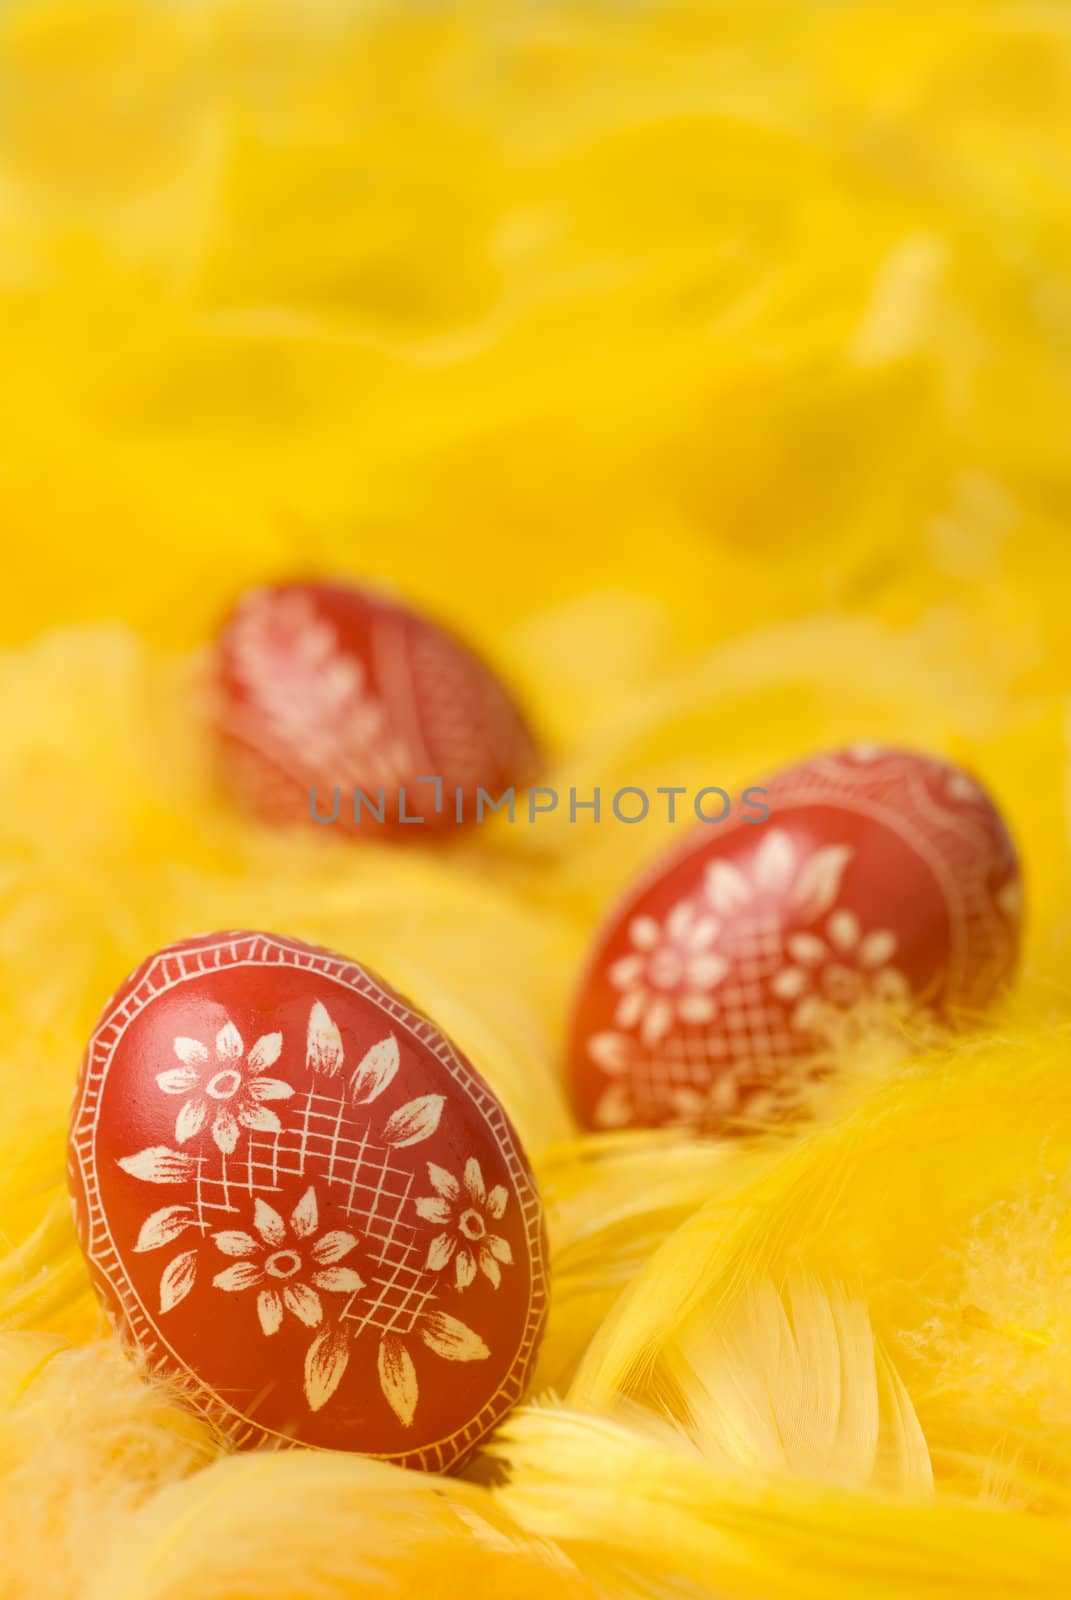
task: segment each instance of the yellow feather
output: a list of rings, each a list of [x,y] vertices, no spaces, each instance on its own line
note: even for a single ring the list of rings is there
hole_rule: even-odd
[[[905,1386],[886,1352],[875,1341],[865,1303],[834,1283],[827,1289],[811,1277],[791,1276],[781,1294],[770,1279],[759,1279],[723,1317],[698,1312],[665,1355],[668,1375],[682,1401],[682,1418],[701,1453],[719,1468],[753,1472],[776,1472],[849,1486],[880,1485],[916,1493],[930,1488],[932,1474],[926,1443]]]
[[[8,0],[0,15],[0,1116],[0,1589],[14,1600],[308,1600],[370,1592],[613,1600],[1038,1600],[1071,1594],[1071,1230],[1068,1223],[1071,894],[1071,490],[1064,419],[1071,414],[1071,26],[1059,0],[720,0],[717,4],[478,0],[414,7],[397,0]],[[470,1050],[517,1123],[547,1196],[554,1285],[539,1388],[567,1398],[520,1411],[463,1479],[446,1485],[355,1460],[308,1455],[236,1461],[118,1350],[91,1290],[64,1195],[64,1131],[76,1066],[101,1004],[146,951],[196,930],[244,924],[279,928],[367,959]],[[1023,852],[1029,918],[1018,995],[955,1044],[919,1028],[895,1048],[859,1047],[799,1126],[750,1141],[577,1137],[562,1082],[566,1019],[585,951],[611,900],[675,831],[659,805],[636,827],[569,813],[569,789],[746,783],[804,752],[858,737],[925,745],[977,769],[1005,809]],[[208,641],[236,590],[297,568],[383,583],[457,627],[518,687],[545,737],[560,806],[534,827],[498,818],[450,850],[347,848],[326,831],[275,833],[233,813],[216,790],[203,727]]]
[[[1061,1518],[1046,1518],[959,1499],[834,1488],[798,1478],[719,1472],[697,1454],[686,1456],[655,1431],[577,1412],[528,1410],[515,1414],[494,1448],[510,1463],[511,1481],[498,1495],[506,1509],[530,1532],[555,1540],[591,1575],[611,1587],[640,1579],[652,1594],[730,1595],[748,1600],[825,1600],[829,1596],[907,1597],[1013,1600],[1024,1592],[1057,1600],[1071,1581],[1071,1550]]]

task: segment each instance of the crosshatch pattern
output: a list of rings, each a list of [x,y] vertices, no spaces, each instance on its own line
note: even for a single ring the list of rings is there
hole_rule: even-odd
[[[785,964],[781,920],[773,911],[740,920],[734,928],[733,978],[718,989],[718,1026],[694,1029],[664,1041],[657,1054],[639,1061],[634,1079],[636,1104],[646,1111],[664,1106],[667,1094],[680,1089],[706,1093],[710,1085],[712,1065],[730,1072],[743,1065],[755,1086],[749,1100],[770,1094],[778,1078],[778,1067],[802,1053],[802,1037],[791,1030],[783,1013],[769,1005],[765,985]],[[749,1111],[748,1098],[725,1108]],[[732,1076],[725,1080],[726,1091],[738,1085]]]
[[[309,787],[359,789],[368,793],[418,784],[422,775],[437,776],[444,787],[472,790],[504,773],[524,776],[533,761],[531,738],[514,705],[489,671],[450,635],[392,605],[372,603],[356,591],[311,590],[296,585],[250,591],[225,632],[228,658],[241,693],[222,697],[232,784],[248,802],[269,812],[305,812]]]
[[[767,789],[772,817],[761,829],[742,831],[754,853],[721,869],[708,862],[661,921],[645,912],[646,897],[670,874],[710,849],[711,833],[697,828],[669,862],[661,859],[637,881],[595,956],[593,971],[605,957],[605,942],[626,927],[631,946],[608,967],[614,1019],[586,1039],[586,1054],[607,1079],[594,1113],[597,1126],[612,1127],[640,1119],[754,1118],[791,1099],[803,1081],[801,1062],[844,1045],[855,1015],[861,1025],[902,1014],[911,1004],[911,986],[897,963],[898,938],[892,930],[868,923],[865,908],[842,909],[840,878],[857,851],[833,834],[830,848],[813,850],[809,863],[793,857],[793,845],[777,819],[812,804],[887,829],[906,845],[935,884],[948,916],[948,939],[941,976],[947,1002],[968,1011],[983,1006],[1014,964],[1019,914],[1017,862],[988,797],[966,774],[941,762],[872,746],[856,746],[783,773]],[[827,968],[841,974],[859,988],[849,1003],[820,988]],[[793,897],[807,872],[808,893]],[[732,823],[718,841],[741,831]],[[810,937],[793,940],[803,926]]]
[[[320,991],[328,1000],[348,991],[372,1002],[388,1027],[423,1045],[440,1063],[451,1104],[461,1097],[477,1112],[506,1168],[509,1183],[490,1193],[512,1210],[515,1247],[519,1226],[528,1255],[527,1295],[508,1369],[475,1414],[448,1434],[404,1449],[368,1452],[405,1465],[445,1470],[469,1453],[523,1394],[546,1317],[543,1214],[526,1164],[498,1103],[435,1026],[357,965],[295,941],[257,934],[220,934],[197,939],[161,952],[137,970],[109,1004],[89,1044],[72,1122],[71,1171],[76,1219],[95,1283],[116,1326],[135,1341],[147,1360],[238,1446],[293,1443],[207,1386],[168,1341],[167,1321],[132,1282],[102,1204],[97,1158],[98,1121],[110,1067],[129,1030],[158,997],[203,974],[234,967],[286,966],[307,971],[325,981]],[[455,1299],[443,1274],[428,1269],[428,1242],[437,1230],[417,1214],[415,1200],[430,1193],[421,1147],[401,1153],[384,1134],[384,1119],[348,1102],[345,1075],[314,1080],[280,1103],[280,1129],[253,1128],[228,1152],[199,1140],[189,1158],[189,1241],[204,1248],[217,1233],[247,1229],[251,1206],[277,1198],[280,1216],[306,1181],[330,1210],[329,1231],[358,1236],[360,1289],[332,1297],[331,1322],[373,1367],[381,1341],[402,1341],[420,1329],[433,1351],[426,1329]]]
[[[282,1133],[253,1133],[236,1155],[199,1156],[196,1163],[196,1223],[203,1235],[234,1224],[226,1219],[247,1215],[252,1198],[279,1195],[286,1179],[304,1180],[331,1191],[364,1244],[361,1259],[377,1268],[366,1289],[352,1295],[341,1314],[355,1336],[369,1329],[408,1335],[436,1295],[437,1277],[423,1269],[428,1243],[404,1217],[413,1215],[414,1174],[391,1159],[392,1150],[371,1140],[366,1118],[348,1107],[343,1096],[308,1090],[290,1102]]]

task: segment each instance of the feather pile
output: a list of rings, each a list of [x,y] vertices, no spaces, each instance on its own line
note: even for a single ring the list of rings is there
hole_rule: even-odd
[[[0,516],[6,561],[0,620],[0,1595],[17,1600],[332,1600],[368,1594],[612,1600],[1063,1600],[1071,1590],[1071,648],[1066,617],[1071,567],[1071,18],[1061,0],[681,0],[623,5],[611,1],[11,0],[0,9]],[[255,826],[219,798],[204,741],[205,654],[218,618],[242,585],[310,569],[386,583],[468,635],[516,687],[549,743],[558,788],[742,785],[808,752],[864,737],[934,749],[978,771],[1008,816],[1025,862],[1028,934],[1018,989],[978,1032],[856,1053],[806,1124],[726,1143],[663,1135],[578,1136],[561,1083],[564,1020],[588,940],[614,895],[668,838],[665,818],[623,827],[563,808],[531,825],[498,816],[445,850],[389,849]],[[535,1389],[461,1478],[438,1480],[353,1457],[302,1452],[227,1458],[199,1423],[122,1355],[102,1320],[74,1240],[62,1166],[68,1101],[86,1036],[107,995],[148,950],[209,927],[274,927],[352,954],[388,976],[457,1039],[505,1102],[534,1161],[550,1216],[554,1302]]]

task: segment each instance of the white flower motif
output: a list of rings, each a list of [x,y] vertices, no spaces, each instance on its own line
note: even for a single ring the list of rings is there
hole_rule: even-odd
[[[635,951],[614,963],[609,972],[611,981],[625,992],[613,1015],[613,1026],[591,1035],[585,1044],[589,1058],[608,1079],[592,1112],[596,1126],[608,1130],[630,1126],[636,1120],[636,1076],[650,1066],[675,1019],[702,1024],[716,1018],[716,997],[713,993],[733,969],[712,946],[735,937],[735,922],[772,913],[792,925],[812,923],[833,911],[854,852],[850,846],[838,842],[807,850],[785,826],[769,826],[753,850],[736,861],[722,856],[707,863],[698,892],[672,909],[663,934],[654,919],[637,915],[629,927]],[[760,1121],[767,1111],[772,1089],[748,1082],[732,1057],[711,1061],[711,1084],[688,1086],[662,1084],[660,1071],[647,1091],[662,1100],[671,1120],[722,1122],[730,1116]],[[790,988],[800,981],[781,973],[778,982]],[[639,1037],[627,1030],[642,1022]],[[866,945],[868,960],[879,946]],[[896,977],[881,980],[895,987]],[[802,997],[802,985],[792,998]]]
[[[772,992],[783,1001],[796,1002],[791,1017],[792,1025],[800,1031],[816,1033],[835,1043],[873,1022],[877,1016],[900,1012],[910,999],[910,986],[905,976],[891,963],[897,949],[897,935],[885,928],[863,933],[856,913],[843,907],[830,915],[824,925],[825,939],[813,932],[800,931],[790,935],[785,944],[794,964],[782,968],[771,981]]]
[[[290,1098],[294,1088],[283,1080],[264,1075],[278,1059],[282,1048],[282,1033],[265,1034],[256,1040],[246,1056],[243,1040],[234,1023],[228,1020],[215,1036],[214,1059],[203,1042],[182,1036],[174,1038],[174,1051],[180,1065],[157,1074],[156,1083],[165,1094],[188,1097],[178,1111],[174,1137],[181,1145],[200,1133],[211,1118],[212,1139],[223,1154],[233,1154],[242,1128],[272,1133],[281,1132],[281,1121],[263,1102]]]
[[[311,1186],[297,1203],[287,1225],[276,1210],[259,1197],[255,1200],[254,1225],[259,1238],[242,1231],[222,1231],[211,1236],[222,1254],[240,1259],[213,1277],[214,1286],[229,1293],[258,1287],[257,1310],[262,1331],[268,1336],[277,1333],[286,1309],[308,1328],[318,1328],[324,1316],[319,1291],[352,1294],[364,1287],[364,1281],[354,1269],[336,1265],[356,1248],[358,1241],[352,1234],[334,1229],[315,1239],[319,1226],[318,1209],[314,1190]]]
[[[1023,895],[1021,881],[1016,877],[1006,882],[996,893],[995,897],[998,908],[1007,919],[1013,922],[1018,922],[1021,918],[1023,910]]]
[[[776,1120],[800,1103],[810,1074],[805,1064],[800,1063],[792,1073],[775,1076],[759,1076],[737,1063],[716,1072],[708,1085],[701,1087],[678,1087],[667,1090],[664,1097],[667,1108],[673,1114],[667,1121],[676,1121],[691,1129],[709,1128],[723,1130],[729,1123],[741,1129],[761,1127],[767,1121]]]
[[[760,900],[772,898],[789,909],[801,921],[810,922],[831,908],[837,898],[844,872],[854,854],[849,846],[833,844],[803,855],[791,835],[783,828],[769,826],[746,869],[727,859],[714,859],[706,869],[704,885],[706,897],[713,912],[726,919],[746,910]]]
[[[593,1112],[596,1127],[608,1130],[628,1126],[634,1117],[634,1106],[629,1079],[643,1058],[643,1048],[633,1036],[609,1030],[591,1036],[587,1041],[587,1051],[590,1058],[611,1080],[600,1095]]]
[[[474,1281],[478,1267],[496,1289],[501,1283],[500,1264],[511,1265],[513,1260],[511,1248],[507,1240],[489,1230],[488,1222],[501,1220],[508,1201],[507,1189],[499,1184],[487,1192],[481,1166],[474,1157],[466,1162],[462,1182],[434,1163],[428,1162],[428,1175],[437,1195],[416,1199],[416,1210],[420,1217],[445,1229],[431,1241],[425,1264],[426,1270],[443,1271],[454,1261],[457,1288],[462,1291]]]
[[[967,773],[957,770],[953,770],[948,775],[946,782],[947,793],[954,799],[968,803],[977,803],[984,798],[982,789]]]
[[[635,917],[628,927],[633,950],[612,964],[607,975],[614,987],[623,992],[614,1015],[615,1026],[627,1029],[639,1026],[641,1039],[650,1046],[666,1037],[677,1020],[694,1025],[712,1020],[716,1010],[711,992],[727,973],[728,963],[711,949],[721,925],[695,901],[683,900],[671,910],[663,928],[646,914]]]
[[[381,1341],[377,1357],[377,1368],[383,1395],[403,1426],[412,1426],[419,1399],[419,1387],[416,1368],[408,1348],[398,1334],[386,1333]],[[444,1313],[428,1311],[419,1322],[419,1336],[425,1345],[444,1360],[467,1363],[487,1359],[491,1351],[478,1334],[457,1319]]]
[[[292,759],[296,755],[311,776],[330,772],[334,782],[371,789],[378,784],[397,784],[412,767],[412,757],[404,739],[394,729],[385,704],[373,692],[361,660],[344,649],[336,628],[307,593],[284,588],[252,590],[238,609],[228,630],[235,668],[250,699],[269,726],[269,743]],[[259,745],[265,743],[261,729],[250,730],[248,715],[239,714],[234,731]]]
[[[343,1322],[325,1325],[310,1345],[305,1357],[304,1382],[306,1400],[312,1411],[320,1411],[335,1394],[348,1368],[352,1347],[352,1336]],[[404,1339],[396,1332],[384,1332],[377,1353],[377,1370],[383,1397],[403,1426],[412,1426],[419,1401],[419,1385],[416,1366]],[[445,1360],[465,1363],[484,1360],[490,1356],[490,1348],[476,1332],[455,1318],[441,1311],[426,1311],[418,1320],[416,1330],[423,1345]]]
[[[617,1080],[608,1085],[601,1094],[595,1106],[593,1114],[594,1123],[597,1128],[610,1131],[631,1126],[635,1113],[634,1101],[628,1083]]]

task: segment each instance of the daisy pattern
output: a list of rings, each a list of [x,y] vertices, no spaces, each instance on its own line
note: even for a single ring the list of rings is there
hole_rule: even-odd
[[[213,1055],[202,1041],[178,1036],[172,1043],[179,1064],[156,1075],[157,1086],[168,1095],[187,1096],[176,1117],[175,1136],[180,1145],[191,1140],[211,1121],[212,1136],[221,1153],[229,1155],[235,1150],[242,1128],[270,1133],[281,1132],[281,1121],[263,1102],[290,1098],[294,1089],[285,1081],[264,1075],[278,1059],[282,1048],[282,1033],[276,1032],[259,1036],[246,1056],[243,1039],[234,1023],[228,1020],[215,1036]]]
[[[634,1086],[637,1075],[649,1078],[652,1065],[660,1079],[676,1044],[673,1034],[677,1023],[701,1025],[731,1013],[738,1000],[732,966],[755,919],[773,915],[778,920],[777,948],[780,953],[783,922],[814,924],[833,910],[854,850],[838,842],[808,852],[784,827],[770,826],[750,857],[738,862],[722,854],[708,862],[692,895],[675,905],[666,920],[664,935],[655,919],[639,912],[628,925],[634,951],[610,965],[607,975],[613,987],[624,992],[612,1016],[613,1025],[592,1035],[585,1044],[589,1058],[609,1080],[592,1112],[596,1126],[607,1130],[631,1125],[638,1114]],[[734,1065],[737,1055],[751,1052],[751,1039],[733,1034],[731,1019],[725,1029],[729,1043],[742,1042],[743,1052],[731,1050],[719,1061],[712,1085],[672,1084],[656,1091],[674,1117],[685,1119],[739,1114],[750,1092]],[[748,1103],[747,1115],[758,1117],[765,1109],[761,1096],[757,1108]],[[732,955],[732,962],[711,946],[719,943]],[[714,992],[724,984],[725,1002]]]
[[[308,1328],[317,1328],[323,1319],[323,1305],[318,1291],[352,1294],[364,1287],[364,1281],[354,1269],[337,1265],[358,1246],[356,1236],[336,1229],[315,1237],[319,1228],[318,1208],[314,1188],[308,1188],[290,1215],[289,1226],[274,1208],[258,1197],[255,1202],[254,1224],[257,1236],[241,1231],[222,1231],[211,1236],[223,1255],[240,1259],[213,1277],[214,1287],[231,1293],[257,1288],[257,1313],[264,1335],[274,1335],[281,1325],[285,1308]]]
[[[651,916],[639,915],[628,925],[632,951],[612,964],[608,973],[611,984],[622,993],[613,1018],[617,1027],[628,1029],[638,1026],[643,1043],[654,1046],[670,1032],[676,1021],[695,1024],[711,1021],[716,1011],[711,992],[727,973],[728,963],[712,949],[721,924],[698,903],[684,899],[671,910],[663,929]]]
[[[834,1042],[855,1026],[865,1026],[875,1015],[902,1010],[910,998],[910,986],[905,976],[891,964],[897,950],[897,935],[885,928],[863,933],[857,913],[842,907],[831,914],[823,926],[824,937],[806,930],[789,935],[785,945],[793,963],[779,970],[770,986],[779,999],[795,1003],[791,1016],[792,1025],[800,1031],[820,1034]],[[858,1019],[855,1025],[848,1023],[851,1012]]]
[[[442,1167],[428,1162],[428,1177],[437,1195],[416,1199],[416,1212],[423,1219],[444,1228],[430,1243],[425,1266],[428,1271],[443,1271],[453,1262],[457,1288],[462,1291],[474,1281],[478,1267],[496,1289],[501,1283],[500,1264],[511,1265],[513,1258],[509,1241],[489,1230],[489,1223],[501,1220],[506,1208],[508,1197],[506,1187],[498,1185],[487,1191],[481,1166],[474,1157],[466,1162],[461,1182]]]

